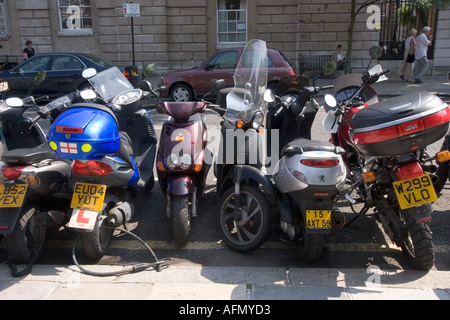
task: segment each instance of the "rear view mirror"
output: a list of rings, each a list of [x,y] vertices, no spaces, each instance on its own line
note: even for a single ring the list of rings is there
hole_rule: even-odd
[[[143,75],[146,77],[150,76],[156,69],[156,65],[154,64],[146,64],[148,65],[144,66],[143,71]]]
[[[225,87],[225,80],[223,79],[219,79],[221,80],[217,80],[213,82],[212,88],[212,92],[215,93],[216,93]]]
[[[329,75],[333,74],[333,73],[336,69],[336,64],[332,62],[328,62],[323,65],[322,70],[324,74],[325,75],[329,76]]]
[[[87,68],[89,69],[85,69],[82,73],[83,78],[88,79],[94,77],[97,73],[97,72],[95,68]]]
[[[369,50],[369,54],[372,59],[379,59],[381,57],[382,53],[382,48],[379,46],[372,46]]]
[[[275,101],[275,97],[272,91],[273,90],[268,89],[264,92],[264,96],[263,97],[265,102],[270,103],[274,102]]]
[[[33,83],[35,86],[39,86],[41,84],[45,81],[47,75],[46,71],[42,70],[38,72],[34,78]]]
[[[10,98],[6,99],[6,104],[10,107],[14,107],[18,108],[19,107],[23,107],[24,105],[24,104],[23,100],[19,98],[13,97],[14,98]]]
[[[142,91],[151,92],[152,90],[152,86],[151,82],[144,80],[140,80],[138,84],[138,88],[142,90]]]
[[[97,96],[94,90],[90,89],[87,89],[80,92],[80,96],[85,100],[91,100],[97,98]]]

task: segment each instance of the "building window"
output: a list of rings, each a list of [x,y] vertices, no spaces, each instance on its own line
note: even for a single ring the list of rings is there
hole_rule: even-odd
[[[71,33],[69,32],[84,34],[92,32],[92,22],[90,0],[58,0],[58,9],[60,25],[60,31],[66,33]]]
[[[218,0],[217,5],[217,19],[218,41],[219,44],[226,44],[230,43],[245,44],[247,41],[247,17],[246,0]]]

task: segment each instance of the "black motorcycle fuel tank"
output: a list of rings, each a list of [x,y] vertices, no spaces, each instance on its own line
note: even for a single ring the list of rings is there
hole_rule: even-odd
[[[404,154],[424,148],[442,138],[447,132],[449,128],[450,114],[450,108],[439,97],[427,92],[418,92],[386,100],[376,104],[371,105],[357,112],[351,121],[350,132],[350,136],[357,149],[367,156],[391,156]]]

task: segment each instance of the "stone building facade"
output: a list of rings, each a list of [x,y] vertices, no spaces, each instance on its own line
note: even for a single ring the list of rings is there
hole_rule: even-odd
[[[350,16],[350,0],[330,1],[326,0],[136,0],[132,2],[140,5],[140,17],[133,17],[135,61],[138,66],[153,62],[157,64],[157,72],[163,73],[169,70],[194,67],[218,49],[228,46],[236,46],[254,38],[264,39],[269,46],[281,49],[294,64],[300,55],[331,54],[340,43],[346,51],[348,37],[347,32]],[[38,53],[55,52],[84,52],[103,56],[115,64],[128,65],[133,61],[132,53],[131,18],[124,16],[124,0],[15,0],[1,0],[0,8],[0,56],[21,54],[25,41],[31,38]],[[379,43],[380,31],[376,28],[372,28],[368,22],[373,16],[372,12],[361,12],[357,17],[353,42],[353,67],[360,68],[368,64],[368,48]],[[434,58],[429,72],[446,72],[450,65],[450,10],[439,11],[434,37],[435,41]],[[401,62],[385,60],[383,64],[394,69]]]

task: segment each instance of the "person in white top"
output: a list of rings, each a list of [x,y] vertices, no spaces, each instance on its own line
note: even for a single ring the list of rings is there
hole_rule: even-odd
[[[407,40],[406,38],[405,43],[404,58],[402,66],[398,71],[397,73],[401,78],[401,79],[407,82],[411,82],[413,78],[413,69],[414,63],[412,62],[408,62],[407,59],[409,54],[414,56],[415,52],[415,37],[417,33],[416,29],[413,28],[409,30]]]
[[[427,57],[428,47],[432,45],[432,40],[430,36],[431,32],[431,28],[427,26],[422,29],[422,33],[416,38],[415,63],[414,70],[414,83],[422,83],[421,79],[427,70],[429,66],[428,58]]]

